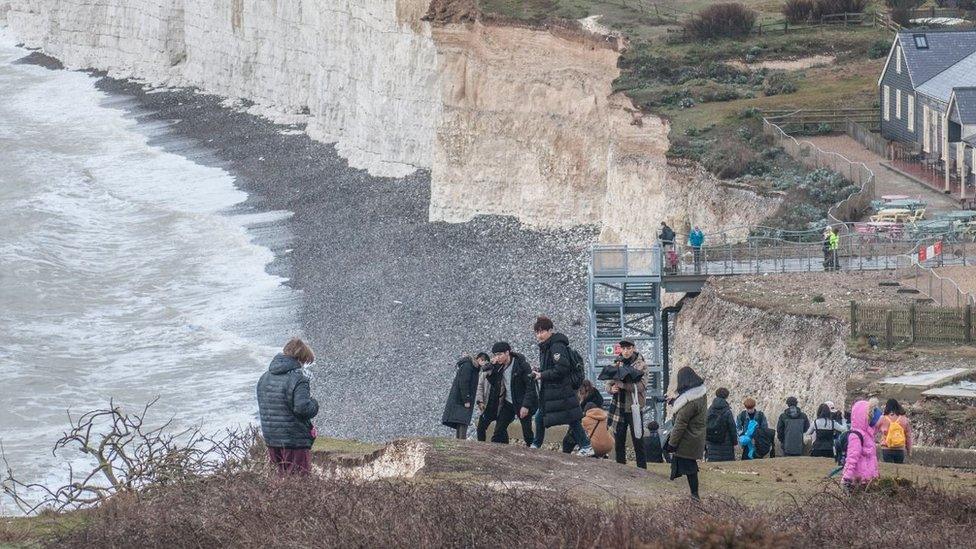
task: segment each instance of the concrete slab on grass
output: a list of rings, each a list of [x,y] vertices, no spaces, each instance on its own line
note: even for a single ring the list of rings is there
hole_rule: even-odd
[[[964,381],[953,384],[930,389],[922,392],[922,396],[962,398],[976,399],[976,382],[968,381]]]
[[[952,368],[948,369],[923,372],[910,372],[904,375],[893,377],[889,377],[881,380],[881,384],[886,385],[897,385],[916,388],[931,388],[947,384],[957,380],[973,372],[973,369],[961,368]]]

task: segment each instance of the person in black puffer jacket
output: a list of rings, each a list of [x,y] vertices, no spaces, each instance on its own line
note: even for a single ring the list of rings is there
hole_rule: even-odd
[[[540,448],[544,441],[546,428],[557,425],[566,425],[580,449],[578,453],[583,456],[593,456],[593,450],[581,423],[583,412],[577,397],[577,389],[573,388],[572,379],[573,367],[571,363],[569,341],[564,334],[555,332],[553,322],[548,317],[539,316],[533,326],[533,330],[539,343],[540,357],[539,361],[540,369],[532,374],[540,384],[537,400],[531,401],[527,406],[537,408],[535,438],[532,447]],[[530,391],[529,398],[535,397]]]
[[[267,446],[271,463],[278,468],[280,474],[306,474],[310,472],[311,450],[316,434],[311,421],[318,413],[319,405],[310,394],[309,380],[302,370],[302,366],[313,363],[315,358],[311,348],[299,338],[293,338],[285,346],[281,354],[276,355],[259,381],[256,389],[262,434]]]
[[[734,449],[738,439],[734,417],[727,400],[730,392],[724,387],[718,389],[708,410],[706,422],[706,445],[705,458],[707,462],[734,461],[735,457]]]

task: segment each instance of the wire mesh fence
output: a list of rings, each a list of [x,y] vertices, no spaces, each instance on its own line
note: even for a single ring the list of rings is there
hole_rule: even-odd
[[[828,210],[828,224],[843,224],[861,219],[870,211],[875,192],[875,174],[862,162],[853,162],[842,155],[834,152],[825,151],[808,141],[800,141],[789,135],[779,126],[764,117],[763,122],[763,132],[768,135],[792,157],[806,167],[814,169],[827,169],[841,175],[857,186],[858,190]]]

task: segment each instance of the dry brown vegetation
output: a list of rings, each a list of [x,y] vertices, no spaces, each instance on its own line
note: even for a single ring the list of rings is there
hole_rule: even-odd
[[[833,488],[806,500],[780,509],[745,506],[731,499],[708,498],[700,504],[689,501],[649,502],[647,507],[622,505],[594,507],[566,495],[548,490],[502,489],[453,482],[427,483],[395,481],[356,483],[310,478],[279,479],[250,472],[204,479],[166,488],[148,497],[118,497],[91,514],[85,525],[47,541],[54,547],[458,547],[518,546],[523,547],[719,547],[970,546],[969,529],[976,516],[976,497],[890,483],[882,490],[850,497]]]

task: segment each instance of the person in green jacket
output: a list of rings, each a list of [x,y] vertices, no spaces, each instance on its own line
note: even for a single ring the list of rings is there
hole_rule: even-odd
[[[690,367],[683,367],[677,373],[676,396],[670,403],[673,428],[668,436],[666,451],[674,454],[671,464],[671,480],[686,475],[693,500],[699,500],[698,462],[702,457],[705,447],[707,404],[706,400],[707,392],[703,379]]]
[[[829,244],[830,258],[830,270],[840,270],[838,254],[839,242],[839,236],[836,228],[830,228]]]

